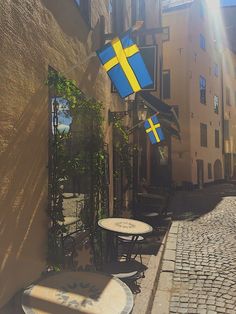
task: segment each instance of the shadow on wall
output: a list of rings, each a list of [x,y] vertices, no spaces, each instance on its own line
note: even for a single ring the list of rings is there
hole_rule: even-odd
[[[82,43],[86,44],[89,32],[88,27],[81,17],[79,10],[75,2],[71,1],[68,4],[68,1],[48,0],[41,0],[44,5],[51,13],[63,32],[67,34],[68,36],[73,37],[77,39]],[[75,14],[76,9],[78,12],[78,14]]]
[[[93,83],[96,81],[99,71],[101,65],[99,60],[97,56],[94,56],[89,59],[87,67],[85,71],[81,77],[80,76],[78,80],[79,82],[79,86],[82,90],[85,89],[93,94],[95,94],[95,89],[97,86]],[[91,33],[91,41],[92,45],[90,49],[91,49],[91,53],[95,53],[97,49],[102,48],[100,47],[104,44],[103,43],[101,39],[101,32],[102,24],[101,19],[100,22],[99,20]]]
[[[48,119],[48,111],[45,105],[47,93],[44,86],[34,95],[24,109],[23,113],[15,126],[16,132],[9,140],[7,148],[0,156],[0,163],[2,166],[0,170],[0,206],[1,210],[0,223],[0,245],[1,249],[0,254],[0,309],[16,291],[29,284],[38,277],[45,266],[47,235],[47,218],[46,214],[47,202],[47,173]]]
[[[76,39],[86,47],[87,56],[85,57],[89,58],[90,54],[95,53],[97,49],[100,49],[104,43],[104,39],[101,36],[104,29],[104,22],[102,18],[96,22],[98,23],[91,30],[83,19],[77,6],[72,0],[69,5],[67,1],[49,0],[41,0],[45,6],[50,12],[62,31],[66,34],[72,38]],[[81,67],[86,67],[82,75],[80,72],[80,76],[77,75],[78,71],[76,64],[71,65],[71,70],[68,66],[68,72],[62,73],[69,78],[74,67],[74,73],[79,85],[79,88],[86,92],[86,93],[95,95],[97,85],[93,83],[97,80],[97,78],[101,64],[97,57],[98,56],[91,56],[91,58],[87,60],[85,58],[83,66]],[[78,53],[77,60],[81,59],[81,55],[79,55],[79,49],[73,53]],[[83,61],[79,62],[83,64]],[[77,14],[75,13],[77,10]]]

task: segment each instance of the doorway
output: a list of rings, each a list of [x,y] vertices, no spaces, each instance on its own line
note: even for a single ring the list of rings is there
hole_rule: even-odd
[[[204,184],[204,161],[202,160],[196,160],[197,164],[197,182],[199,189],[202,189]]]

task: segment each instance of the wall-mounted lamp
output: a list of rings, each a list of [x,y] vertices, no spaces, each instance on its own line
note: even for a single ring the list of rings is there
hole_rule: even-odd
[[[148,108],[145,104],[145,101],[141,100],[137,100],[137,112],[138,120],[141,121],[145,121],[147,116]]]
[[[109,124],[123,118],[128,115],[129,115],[132,110],[136,110],[133,108],[136,108],[137,116],[139,123],[145,121],[147,116],[148,108],[145,103],[145,101],[139,98],[135,101],[136,106],[131,109],[124,111],[113,112],[109,110],[108,113],[108,122]]]

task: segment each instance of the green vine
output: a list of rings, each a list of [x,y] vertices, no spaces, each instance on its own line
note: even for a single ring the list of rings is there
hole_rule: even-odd
[[[131,186],[132,182],[132,162],[131,162],[133,155],[137,150],[137,147],[129,142],[129,136],[125,126],[122,123],[121,119],[116,119],[113,124],[115,135],[115,143],[114,143],[116,151],[118,154],[120,159],[121,167],[124,169],[127,181],[127,183],[124,187],[124,190],[126,190]],[[118,174],[114,173],[115,177]]]
[[[48,257],[50,264],[61,264],[62,252],[60,245],[62,236],[65,229],[63,222],[64,218],[63,211],[63,182],[69,179],[76,177],[82,182],[81,185],[85,190],[85,203],[84,210],[80,216],[85,228],[89,229],[91,234],[95,235],[97,231],[97,220],[104,217],[106,213],[107,195],[107,186],[105,180],[105,158],[103,132],[103,105],[92,98],[86,97],[78,88],[75,81],[66,78],[54,70],[50,70],[48,74],[47,84],[55,97],[59,97],[67,100],[69,107],[69,111],[72,118],[72,123],[68,134],[56,132],[56,136],[54,136],[54,147],[57,157],[54,161],[54,167],[55,173],[51,181],[50,188],[51,201],[50,204],[49,215],[51,222],[49,233]],[[77,145],[72,145],[74,140]],[[67,148],[72,146],[72,150]]]

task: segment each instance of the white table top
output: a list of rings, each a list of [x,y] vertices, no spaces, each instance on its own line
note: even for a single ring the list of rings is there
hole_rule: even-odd
[[[144,222],[132,219],[122,218],[106,218],[98,221],[98,225],[102,228],[107,230],[119,233],[133,235],[139,235],[148,233],[152,232],[153,228],[151,226]]]
[[[106,274],[94,272],[60,272],[43,279],[30,287],[24,291],[22,301],[22,306],[25,313],[30,314],[44,314],[48,313],[53,314],[71,314],[75,313],[92,314],[123,314],[131,312],[133,305],[133,296],[131,291],[123,282],[118,279]]]

